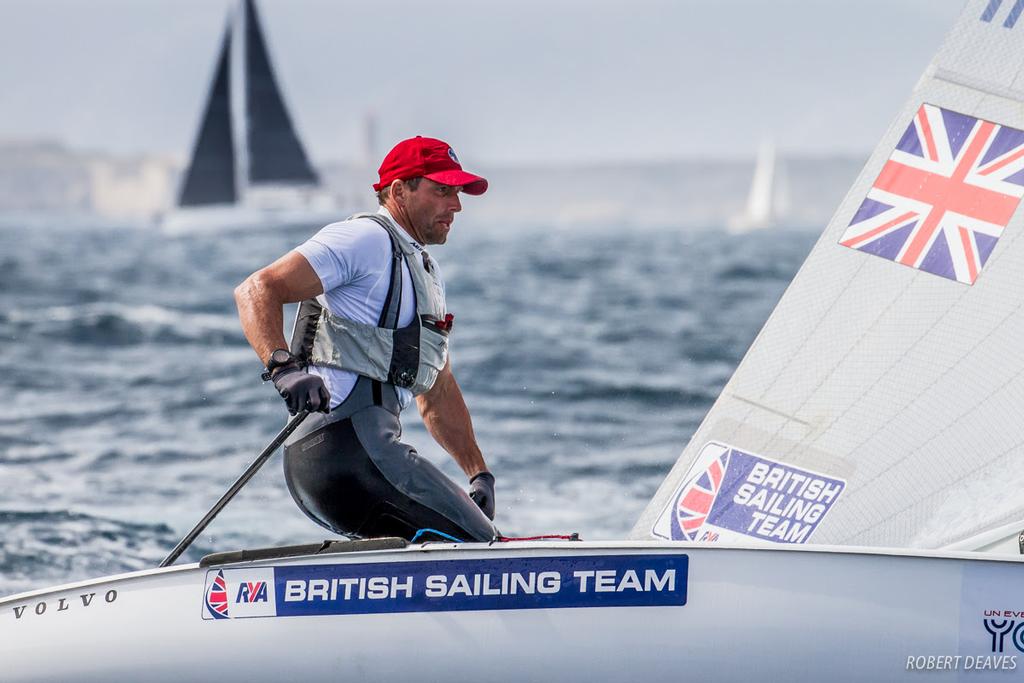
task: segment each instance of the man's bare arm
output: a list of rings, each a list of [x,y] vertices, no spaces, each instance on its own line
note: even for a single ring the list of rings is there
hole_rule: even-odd
[[[439,374],[435,383],[429,391],[417,397],[417,405],[425,425],[431,435],[455,460],[469,478],[487,470],[486,464],[475,438],[471,418],[460,389],[451,370],[449,362]]]
[[[274,350],[289,347],[283,336],[283,304],[301,301],[323,293],[322,283],[309,263],[299,252],[292,251],[266,267],[252,274],[233,291],[244,335],[262,362],[266,363]]]

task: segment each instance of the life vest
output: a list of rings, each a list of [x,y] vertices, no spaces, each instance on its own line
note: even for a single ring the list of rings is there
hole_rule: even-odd
[[[380,381],[410,390],[413,395],[423,394],[432,387],[448,359],[448,337],[454,317],[446,311],[443,289],[436,263],[425,250],[419,250],[406,239],[397,225],[383,214],[366,214],[353,215],[350,219],[369,218],[388,231],[392,248],[391,281],[378,324],[374,325],[353,321],[330,312],[314,298],[300,303],[289,349],[301,362],[347,370]],[[403,261],[408,264],[416,299],[416,314],[411,324],[398,328],[402,291]]]

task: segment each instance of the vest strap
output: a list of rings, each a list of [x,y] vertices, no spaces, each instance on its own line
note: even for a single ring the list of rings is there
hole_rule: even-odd
[[[391,278],[388,290],[378,323],[378,327],[397,330],[401,307],[403,272],[402,266],[404,257],[400,246],[383,218],[376,214],[363,214],[359,216],[371,219],[383,228],[389,237],[392,252],[391,265]]]

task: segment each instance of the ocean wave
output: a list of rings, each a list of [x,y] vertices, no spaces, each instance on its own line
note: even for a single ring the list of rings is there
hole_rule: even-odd
[[[4,543],[0,545],[0,574],[4,579],[2,588],[6,593],[19,589],[88,577],[97,573],[113,573],[140,569],[154,564],[153,559],[175,542],[173,532],[167,525],[160,523],[150,524],[106,518],[68,510],[0,510],[0,524],[4,529]]]
[[[0,452],[0,465],[40,465],[46,463],[61,462],[71,460],[75,455],[67,450],[56,450],[51,446],[38,444],[28,445],[12,445],[9,441],[6,448]]]
[[[233,315],[193,312],[150,304],[142,305],[102,302],[75,306],[55,306],[37,310],[16,309],[6,314],[6,322],[19,328],[26,338],[36,338],[40,335],[83,345],[126,346],[151,343],[203,344],[210,345],[245,344],[237,319]]]
[[[621,381],[604,381],[597,379],[576,379],[562,382],[554,393],[561,402],[582,403],[593,401],[624,403],[632,403],[649,408],[671,406],[703,405],[709,403],[715,396],[702,387],[687,387],[674,384],[661,384]],[[548,393],[541,390],[541,394]]]
[[[767,278],[776,278],[781,277],[776,268],[760,266],[756,264],[743,263],[739,264],[730,264],[720,269],[717,274],[718,278],[728,281],[747,280],[761,281]]]

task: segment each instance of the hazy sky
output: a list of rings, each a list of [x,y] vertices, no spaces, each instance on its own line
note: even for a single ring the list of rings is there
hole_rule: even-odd
[[[963,0],[636,0],[629,2],[562,0],[355,2],[344,0],[260,0],[259,6],[278,75],[303,139],[315,161],[359,159],[363,152],[363,121],[374,111],[383,145],[417,133],[448,138],[463,159],[489,163],[575,161],[751,155],[760,137],[771,136],[783,151],[818,154],[870,152],[958,16]],[[191,146],[231,0],[0,0],[0,139],[55,139],[76,147],[117,152],[158,152],[184,157]]]

